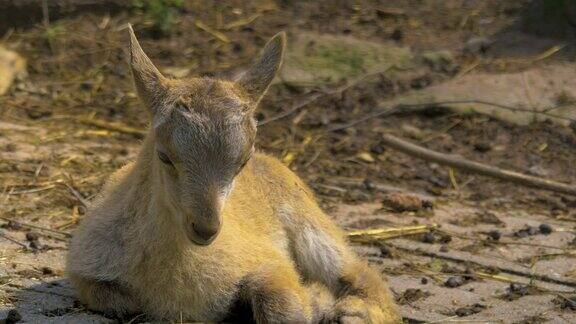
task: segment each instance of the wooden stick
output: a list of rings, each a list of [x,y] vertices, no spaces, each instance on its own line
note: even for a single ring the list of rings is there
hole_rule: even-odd
[[[576,253],[576,251],[567,251],[569,248],[557,246],[542,244],[526,242],[520,242],[501,239],[497,241],[489,241],[490,244],[501,245],[518,245],[529,246],[559,250],[567,252],[566,253],[562,253],[558,255],[567,255],[572,253]],[[439,233],[442,233],[449,236],[457,237],[461,239],[482,242],[487,242],[480,238],[469,235],[460,234],[452,232],[442,229],[435,230]]]
[[[83,207],[87,208],[89,203],[88,202],[75,188],[70,185],[66,183],[61,183],[62,185],[66,187],[71,194],[83,205]]]
[[[562,193],[576,196],[576,186],[571,185],[524,174],[512,171],[500,169],[496,167],[468,160],[455,156],[441,153],[427,149],[392,135],[388,134],[384,134],[381,141],[386,145],[403,153],[425,160],[448,166],[465,171],[475,173],[534,188]]]
[[[196,20],[195,25],[200,29],[208,33],[217,39],[224,43],[230,43],[230,39],[224,34],[210,27],[202,22],[203,21]]]
[[[27,245],[9,236],[2,231],[0,231],[0,237],[1,237],[24,248],[24,249],[28,250],[29,248]]]
[[[439,252],[440,253],[424,250],[421,248],[415,247],[409,247],[404,244],[397,244],[390,242],[387,244],[398,250],[412,254],[425,256],[449,261],[460,264],[467,264],[480,266],[482,268],[489,268],[491,267],[479,261],[449,255]],[[521,270],[503,266],[495,266],[500,272],[522,277],[539,280],[544,282],[576,288],[576,281],[568,281],[562,278],[557,278],[532,272],[532,270]]]
[[[93,126],[122,133],[129,134],[134,136],[138,138],[143,138],[146,133],[145,131],[128,126],[116,123],[110,123],[100,120],[93,119],[81,117],[76,119],[81,123],[86,125]]]
[[[408,226],[396,228],[383,228],[363,230],[358,230],[350,231],[346,234],[351,242],[360,243],[374,243],[380,241],[399,237],[426,233],[437,227],[436,225],[419,225],[417,226]]]
[[[288,116],[305,107],[318,99],[328,95],[338,94],[343,92],[359,84],[366,79],[373,76],[383,74],[395,67],[391,67],[389,68],[366,74],[352,81],[348,81],[343,85],[334,87],[323,91],[319,91],[315,90],[303,96],[301,99],[296,101],[290,108],[282,112],[275,116],[269,118],[258,123],[258,127]]]
[[[539,111],[526,108],[516,107],[480,100],[457,100],[453,101],[449,101],[431,102],[419,104],[401,104],[391,107],[383,107],[361,117],[344,124],[338,124],[331,127],[326,130],[328,132],[338,131],[343,130],[372,119],[383,116],[399,113],[412,113],[424,110],[431,107],[441,107],[446,105],[467,104],[478,104],[490,106],[497,108],[514,112],[528,112],[534,114],[576,123],[576,119],[549,113],[549,111],[569,106],[566,104],[561,104],[549,107]]]
[[[17,224],[22,226],[41,230],[53,233],[62,235],[66,237],[71,237],[71,234],[63,231],[60,231],[40,226],[28,223],[26,223],[6,217],[0,216],[0,219],[4,220],[8,222],[13,222]]]
[[[50,185],[48,186],[39,188],[35,188],[26,190],[14,191],[10,191],[6,194],[11,195],[22,195],[31,193],[35,193],[44,191],[52,189],[56,187],[56,185]]]

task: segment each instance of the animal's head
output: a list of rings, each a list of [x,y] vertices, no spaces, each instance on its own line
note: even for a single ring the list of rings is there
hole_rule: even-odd
[[[176,80],[164,77],[143,51],[130,27],[130,62],[138,95],[151,114],[155,152],[151,162],[159,177],[161,188],[177,211],[175,215],[190,240],[199,245],[208,245],[215,239],[222,225],[221,211],[228,195],[232,189],[235,178],[253,155],[256,130],[254,112],[259,101],[268,88],[281,64],[285,37],[283,33],[276,34],[266,45],[260,56],[248,71],[235,81],[228,81],[206,78],[195,78]]]

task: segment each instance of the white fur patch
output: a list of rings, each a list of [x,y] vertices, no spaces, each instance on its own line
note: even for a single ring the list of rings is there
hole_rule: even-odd
[[[307,227],[295,235],[294,240],[295,253],[298,264],[309,277],[314,278],[328,285],[330,285],[336,282],[342,266],[342,258],[331,238],[323,232]]]
[[[221,193],[220,197],[222,204],[221,202],[222,209],[224,205],[229,196],[233,189],[234,188],[235,180],[233,180],[229,185],[224,188],[222,193]]]
[[[279,207],[277,211],[277,215],[280,219],[280,220],[286,227],[290,228],[294,225],[289,223],[293,221],[293,216],[294,212],[293,208],[289,205],[287,204],[283,204],[283,205]]]
[[[319,228],[316,228],[303,217],[299,217],[295,215],[291,206],[286,205],[278,211],[278,215],[288,230],[290,239],[292,243],[295,260],[301,270],[307,277],[320,281],[329,286],[335,284],[341,271],[342,263],[342,254],[331,237]]]

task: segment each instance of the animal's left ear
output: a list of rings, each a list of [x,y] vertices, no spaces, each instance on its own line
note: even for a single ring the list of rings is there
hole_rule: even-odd
[[[243,74],[238,81],[238,82],[248,93],[252,100],[258,102],[263,95],[265,94],[281,65],[283,56],[284,46],[285,48],[286,37],[284,32],[280,32],[270,39],[266,45],[257,61],[252,65],[250,69]]]
[[[130,36],[130,64],[133,75],[135,85],[140,98],[151,112],[154,117],[158,114],[161,107],[161,103],[165,99],[166,93],[166,80],[163,76],[144,52],[141,47],[132,28],[132,26],[128,24],[128,29]]]

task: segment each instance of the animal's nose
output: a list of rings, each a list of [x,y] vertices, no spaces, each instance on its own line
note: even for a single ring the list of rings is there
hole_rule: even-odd
[[[201,226],[203,225],[194,224],[193,227],[194,233],[202,240],[206,243],[210,243],[213,239],[218,233],[219,229],[219,226]]]

